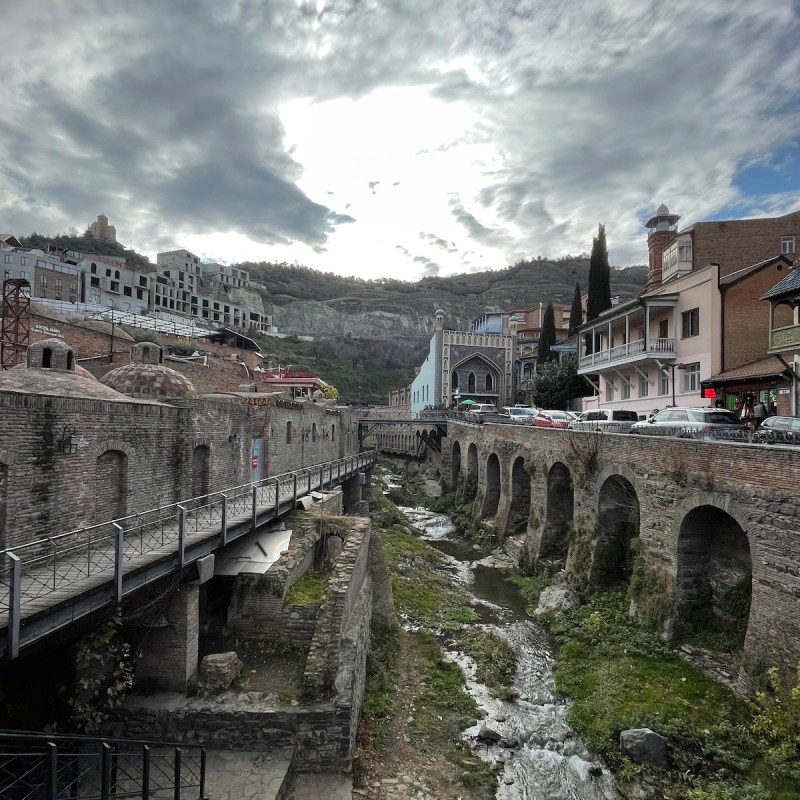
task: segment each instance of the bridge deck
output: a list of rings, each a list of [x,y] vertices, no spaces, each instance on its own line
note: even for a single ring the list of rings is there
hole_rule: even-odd
[[[0,624],[7,637],[6,652],[13,658],[24,648],[74,621],[122,599],[136,589],[183,568],[296,507],[299,499],[326,487],[336,486],[375,461],[375,453],[370,452],[288,473],[197,498],[30,543],[1,553],[7,565],[0,573],[0,612],[5,618]]]

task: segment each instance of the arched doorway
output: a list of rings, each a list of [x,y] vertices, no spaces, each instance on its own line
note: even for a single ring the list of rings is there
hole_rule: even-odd
[[[600,489],[598,504],[598,532],[590,579],[594,585],[601,588],[628,581],[632,571],[631,540],[639,536],[640,515],[638,498],[632,483],[626,478],[617,474],[606,479]]]
[[[738,522],[728,513],[714,506],[704,505],[691,510],[683,519],[678,536],[675,608],[675,638],[689,638],[700,635],[711,648],[735,652],[742,648],[748,625],[752,595],[752,558],[747,535]]]
[[[192,458],[192,497],[204,496],[210,492],[210,472],[211,452],[209,447],[205,445],[200,445],[194,448]]]
[[[538,557],[540,561],[546,561],[561,565],[565,564],[569,546],[569,535],[572,527],[574,510],[574,494],[572,478],[569,468],[560,461],[552,466],[547,475],[546,513]]]
[[[481,514],[481,518],[485,519],[496,516],[498,507],[501,489],[500,465],[499,460],[496,454],[492,453],[488,458],[486,464],[486,473],[485,492]]]
[[[95,522],[101,522],[126,516],[127,510],[128,482],[128,462],[127,456],[124,452],[116,450],[108,450],[101,454],[96,461],[95,502]]]
[[[508,532],[511,535],[523,533],[527,530],[528,518],[530,513],[531,495],[531,478],[525,468],[525,459],[520,456],[513,461],[511,476],[511,502],[509,511]]]

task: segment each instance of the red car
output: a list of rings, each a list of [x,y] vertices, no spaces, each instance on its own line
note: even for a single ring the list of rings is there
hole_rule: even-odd
[[[569,412],[561,410],[540,410],[534,421],[534,426],[553,428],[558,428],[562,429],[567,428],[570,422],[574,421],[575,416]]]

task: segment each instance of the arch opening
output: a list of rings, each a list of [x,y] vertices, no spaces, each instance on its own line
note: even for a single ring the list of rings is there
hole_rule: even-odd
[[[460,477],[461,477],[461,450],[460,443],[456,441],[453,445],[451,453],[451,488],[456,491],[458,490]]]
[[[486,473],[485,492],[481,517],[485,519],[496,515],[499,503],[501,488],[500,463],[496,454],[492,453],[488,458],[486,462]]]
[[[127,512],[128,480],[128,458],[124,452],[116,450],[106,450],[96,460],[95,522],[100,522],[125,516]]]
[[[464,500],[468,502],[474,501],[477,495],[478,479],[478,462],[477,447],[474,443],[469,446],[467,454],[467,471],[464,489]]]
[[[748,627],[752,597],[752,558],[747,535],[738,522],[726,512],[713,506],[706,505],[693,509],[682,520],[678,538],[678,558],[676,583],[674,636],[679,639],[692,639],[713,649],[729,652],[741,652]]]
[[[569,547],[569,536],[573,525],[574,507],[574,490],[570,470],[565,464],[558,462],[552,466],[547,475],[546,516],[539,551],[539,561],[545,561],[558,568],[565,565]]]
[[[509,511],[508,530],[510,535],[526,533],[531,503],[531,478],[525,468],[525,461],[523,457],[517,457],[512,465],[511,482],[511,502]]]
[[[621,475],[611,475],[601,486],[598,503],[598,532],[591,573],[592,583],[599,588],[611,586],[629,581],[632,570],[632,558],[631,541],[639,536],[640,514],[638,497],[634,488],[630,481]]]

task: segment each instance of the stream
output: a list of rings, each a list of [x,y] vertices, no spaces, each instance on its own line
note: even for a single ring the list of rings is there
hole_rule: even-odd
[[[518,665],[514,686],[519,695],[514,702],[495,699],[475,677],[475,665],[470,657],[454,648],[453,641],[444,641],[446,656],[460,666],[466,678],[467,690],[486,714],[486,718],[461,734],[475,755],[488,762],[502,764],[496,800],[619,800],[612,775],[588,750],[566,721],[568,703],[556,695],[554,684],[554,661],[544,629],[525,615],[525,605],[516,588],[504,580],[504,571],[516,569],[515,561],[499,550],[485,557],[472,542],[455,537],[453,525],[447,517],[421,508],[402,507],[403,511],[413,524],[425,532],[422,538],[445,556],[447,568],[454,580],[469,594],[481,621],[478,627],[496,633],[513,646],[518,654]],[[503,745],[477,737],[483,726],[499,734]]]

